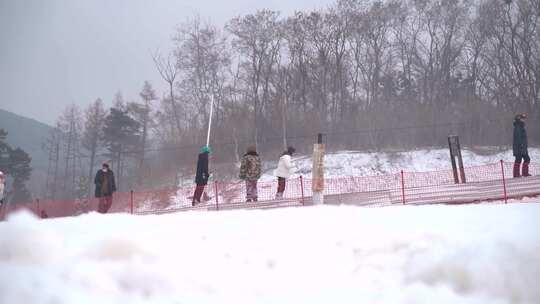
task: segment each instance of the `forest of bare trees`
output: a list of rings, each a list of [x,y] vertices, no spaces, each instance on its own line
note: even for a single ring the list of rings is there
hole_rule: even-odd
[[[93,175],[103,160],[112,162],[121,189],[153,187],[166,177],[174,180],[180,168],[192,169],[197,151],[205,142],[211,99],[215,102],[211,143],[215,162],[236,162],[247,144],[256,144],[263,157],[273,158],[287,145],[294,145],[302,152],[309,152],[316,133],[326,133],[330,149],[352,149],[373,150],[444,146],[448,134],[458,134],[466,146],[502,146],[511,144],[512,120],[516,113],[526,112],[529,116],[528,126],[532,145],[540,140],[540,0],[444,0],[374,1],[340,0],[328,9],[283,16],[278,12],[265,10],[234,18],[221,28],[196,16],[177,27],[170,52],[155,52],[151,59],[168,90],[156,93],[148,81],[141,85],[140,99],[126,102],[119,93],[111,109],[105,109],[100,99],[83,111],[72,105],[58,120],[58,132],[52,135],[47,147],[51,160],[49,179],[55,181],[55,187],[48,187],[50,197],[71,197],[89,194]]]

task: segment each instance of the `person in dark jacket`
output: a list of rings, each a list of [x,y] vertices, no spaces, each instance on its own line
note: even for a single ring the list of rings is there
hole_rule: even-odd
[[[262,169],[261,161],[259,156],[256,150],[256,146],[248,146],[247,152],[242,158],[241,162],[239,178],[246,181],[246,202],[254,202],[258,201],[257,181],[261,177]]]
[[[199,153],[198,157],[195,182],[196,186],[192,202],[192,207],[200,203],[203,192],[205,195],[205,200],[209,200],[209,198],[204,191],[206,185],[210,176],[209,171],[209,155],[211,152],[210,147],[206,146],[201,149],[200,155]]]
[[[95,197],[99,199],[98,212],[103,213],[107,213],[112,205],[112,198],[113,194],[116,190],[116,186],[115,181],[114,174],[107,163],[103,163],[101,171],[100,169],[96,174],[94,182],[96,187],[95,190]]]
[[[3,204],[4,196],[5,181],[5,177],[3,173],[3,172],[0,171],[0,205],[2,205]]]
[[[513,154],[515,157],[515,161],[513,171],[513,177],[517,178],[523,176],[525,177],[530,176],[529,172],[529,168],[530,158],[528,154],[528,142],[527,135],[525,127],[525,121],[527,118],[527,114],[517,114],[514,121],[513,144]],[[522,159],[523,161],[522,171],[520,175],[520,170]]]

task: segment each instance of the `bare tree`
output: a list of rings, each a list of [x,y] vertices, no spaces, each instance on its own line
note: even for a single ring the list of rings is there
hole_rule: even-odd
[[[92,195],[91,191],[93,183],[93,176],[97,153],[102,150],[101,144],[102,144],[104,122],[107,114],[102,101],[99,98],[91,104],[85,111],[85,115],[84,130],[82,136],[82,145],[90,154],[89,158],[88,179],[88,195]]]
[[[234,36],[233,41],[233,45],[234,49],[244,56],[242,66],[249,83],[250,97],[253,103],[253,140],[257,146],[259,137],[260,120],[263,120],[262,109],[267,101],[268,95],[268,86],[267,82],[270,72],[275,66],[281,38],[281,34],[279,28],[278,12],[267,10],[261,10],[255,14],[234,18],[227,24],[226,29]]]
[[[78,191],[77,187],[79,183],[78,179],[80,178],[79,172],[80,166],[81,168],[80,159],[81,154],[80,151],[82,123],[82,116],[78,107],[74,104],[66,107],[63,113],[58,120],[57,127],[62,133],[62,147],[64,163],[63,187],[62,185],[63,195],[67,198],[73,198]]]
[[[152,110],[151,103],[158,99],[154,90],[149,82],[145,81],[142,89],[139,95],[143,101],[143,104],[132,102],[128,104],[128,110],[133,116],[135,120],[139,123],[142,128],[141,141],[138,150],[138,156],[139,160],[138,169],[138,182],[140,186],[143,182],[145,155],[145,150],[147,146],[149,135],[149,129],[153,122]]]
[[[52,200],[56,199],[59,186],[59,174],[60,156],[61,152],[60,147],[62,143],[62,134],[59,129],[55,128],[50,132],[49,136],[42,145],[43,150],[48,154],[48,164],[46,182],[46,189],[44,197]]]
[[[152,56],[154,63],[163,80],[168,83],[169,89],[169,100],[173,114],[174,121],[176,125],[176,129],[177,133],[176,136],[180,135],[182,131],[180,115],[176,102],[174,94],[174,88],[176,79],[179,71],[177,65],[173,59],[173,57],[170,53],[165,59],[158,53]]]
[[[230,61],[227,52],[225,39],[218,31],[215,27],[209,24],[203,24],[197,16],[194,19],[187,22],[178,27],[175,39],[176,45],[175,50],[175,54],[180,77],[178,86],[186,102],[193,105],[193,110],[188,114],[195,118],[195,123],[200,123],[199,127],[205,126],[208,121],[209,108],[211,96],[219,103],[219,92],[225,79],[225,74]],[[200,121],[196,118],[202,113],[202,118]]]

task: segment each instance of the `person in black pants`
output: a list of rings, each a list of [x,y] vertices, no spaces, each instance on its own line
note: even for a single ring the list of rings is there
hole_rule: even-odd
[[[196,185],[195,191],[193,196],[192,207],[201,202],[201,196],[205,193],[205,200],[209,200],[209,198],[204,191],[206,185],[207,185],[210,174],[209,173],[209,155],[211,152],[210,147],[206,146],[201,149],[201,153],[198,156],[196,175],[195,181]]]
[[[513,154],[515,157],[515,161],[513,171],[513,177],[516,178],[523,176],[524,177],[530,176],[529,172],[529,168],[530,158],[528,154],[528,142],[527,135],[525,127],[525,122],[527,118],[527,114],[519,114],[515,116],[514,124],[513,141]],[[520,175],[521,163],[523,159],[523,164],[522,169]]]
[[[101,170],[96,173],[94,184],[95,182],[95,197],[99,199],[98,210],[99,213],[107,213],[112,205],[112,198],[113,194],[116,190],[115,180],[113,171],[109,167],[108,163],[104,163]]]
[[[5,181],[5,177],[3,173],[3,172],[0,171],[0,207],[3,203],[4,195]]]
[[[288,147],[287,151],[284,152],[281,156],[278,163],[278,167],[275,172],[275,174],[278,178],[278,187],[276,195],[276,199],[282,199],[285,191],[286,184],[286,180],[292,175],[294,171],[294,167],[291,159],[296,150],[292,147]]]

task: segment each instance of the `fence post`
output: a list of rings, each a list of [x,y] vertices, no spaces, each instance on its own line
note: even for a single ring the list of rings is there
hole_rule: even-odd
[[[405,204],[405,189],[404,176],[404,172],[405,171],[401,170],[401,182],[402,198],[402,202],[404,206]]]
[[[130,192],[130,213],[133,214],[134,208],[134,192],[132,189]]]
[[[504,195],[504,199],[506,205],[507,203],[507,192],[505,176],[504,171],[504,164],[503,160],[500,160],[502,176],[503,183]]]
[[[304,198],[304,188],[303,177],[304,176],[300,175],[301,192],[301,202],[303,206],[305,205]]]
[[[37,207],[37,211],[36,213],[39,218],[41,218],[40,204],[39,199],[38,197],[36,200]]]
[[[215,190],[215,194],[216,206],[216,210],[219,211],[219,207],[218,190],[218,182],[216,181],[214,182]]]

